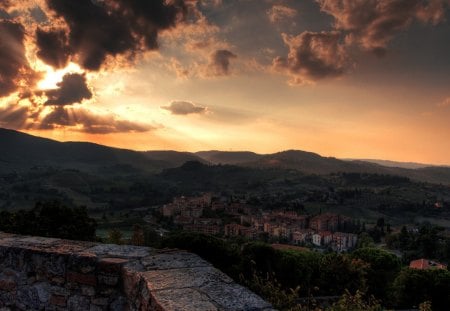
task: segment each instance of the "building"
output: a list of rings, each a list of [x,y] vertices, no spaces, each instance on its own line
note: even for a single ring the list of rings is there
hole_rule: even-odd
[[[318,233],[312,235],[312,241],[314,245],[319,246],[326,246],[330,244],[332,240],[332,233],[329,231],[322,231]]]
[[[241,231],[244,227],[244,226],[234,223],[230,223],[232,224],[226,224],[224,227],[224,235],[229,237],[232,236],[234,237],[237,236],[241,235]]]
[[[188,224],[188,225],[183,226],[183,229],[187,231],[189,231],[201,233],[211,235],[215,235],[220,233],[222,231],[221,230],[220,226],[216,225],[193,224],[192,224]]]
[[[345,251],[351,249],[355,247],[357,242],[357,235],[355,234],[339,232],[335,232],[332,237],[332,246],[333,250],[338,251]]]
[[[411,261],[409,267],[415,269],[425,270],[432,269],[447,269],[447,266],[444,264],[433,261],[428,259],[422,259],[424,258],[420,259],[419,259]]]
[[[299,244],[311,241],[313,233],[315,233],[311,230],[307,229],[302,229],[304,230],[298,230],[293,232],[292,235],[292,239],[293,243],[298,244]]]

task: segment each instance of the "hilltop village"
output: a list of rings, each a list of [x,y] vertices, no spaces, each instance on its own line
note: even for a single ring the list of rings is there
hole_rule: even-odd
[[[238,200],[230,201],[216,197],[211,193],[206,193],[196,197],[187,197],[183,196],[174,198],[172,202],[161,207],[161,214],[172,221],[174,225],[184,230],[212,235],[220,235],[231,238],[236,237],[242,237],[253,240],[262,240],[272,242],[329,249],[339,252],[350,250],[356,246],[358,238],[357,234],[352,233],[360,226],[353,219],[340,215],[328,213],[316,215],[301,215],[294,211],[286,211],[280,210],[264,211],[248,204],[245,200]]]

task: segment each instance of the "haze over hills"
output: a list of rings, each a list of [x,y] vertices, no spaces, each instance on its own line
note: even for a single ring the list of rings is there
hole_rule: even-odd
[[[426,167],[422,166],[414,169],[388,166],[361,160],[346,161],[330,157],[323,157],[315,153],[297,150],[291,150],[270,154],[263,155],[247,151],[203,151],[195,153],[171,151],[150,151],[142,152],[115,148],[84,142],[59,142],[26,134],[12,130],[0,129],[0,172],[15,170],[28,169],[34,166],[51,166],[56,167],[95,170],[102,168],[114,168],[118,166],[146,172],[158,172],[164,169],[178,167],[189,161],[196,161],[208,164],[224,164],[241,166],[258,169],[291,169],[300,171],[307,174],[328,174],[340,172],[355,173],[367,173],[386,174],[404,176],[416,180],[437,183],[450,184],[450,168],[436,166]]]
[[[438,166],[438,165],[420,163],[412,162],[401,162],[388,160],[372,159],[344,159],[342,160],[351,161],[361,161],[373,163],[388,167],[394,167],[412,169],[416,169],[420,168]],[[443,167],[447,167],[448,166],[442,165]]]

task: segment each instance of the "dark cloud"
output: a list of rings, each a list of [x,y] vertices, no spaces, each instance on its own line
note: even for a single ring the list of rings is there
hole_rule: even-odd
[[[347,53],[344,45],[340,43],[341,39],[341,35],[337,32],[310,32],[306,31],[297,36],[290,36],[283,33],[283,39],[285,43],[289,48],[289,52],[287,57],[278,57],[272,62],[276,70],[286,71],[292,78],[290,82],[293,84],[302,84],[330,77],[336,77],[342,75],[345,71],[348,64]]]
[[[211,68],[215,75],[221,76],[222,75],[227,75],[229,74],[229,70],[230,64],[231,59],[237,58],[237,55],[228,50],[216,50],[211,56],[210,64],[210,68]]]
[[[178,115],[199,114],[203,113],[207,111],[207,108],[202,106],[196,105],[190,102],[184,101],[173,101],[170,105],[166,106],[161,106],[162,109],[166,110],[171,112],[171,114]]]
[[[38,6],[35,6],[29,10],[30,16],[38,23],[44,23],[48,22],[48,18],[44,11]]]
[[[173,27],[185,16],[187,8],[183,0],[166,1],[162,0],[143,1],[139,0],[118,0],[100,1],[84,0],[72,1],[46,0],[48,7],[67,22],[69,43],[72,52],[77,58],[80,65],[89,70],[98,70],[109,56],[126,55],[132,57],[138,52],[146,49],[150,50],[158,48],[158,35],[160,31]]]
[[[0,19],[10,19],[10,15],[4,10],[0,8]]]
[[[11,105],[4,108],[0,108],[0,126],[13,129],[20,129],[24,127],[27,121],[28,117],[28,108],[15,105]]]
[[[25,36],[24,29],[21,24],[9,21],[0,21],[0,97],[9,95],[14,92],[19,88],[20,80],[25,79],[27,74],[23,75],[25,73],[29,73],[30,70],[28,62],[25,56],[24,38]]]
[[[118,119],[117,117],[111,114],[105,115],[99,115],[82,108],[77,108],[55,107],[52,111],[43,118],[40,124],[40,129],[53,129],[59,127],[77,127],[74,129],[85,133],[98,134],[121,133],[142,132],[146,132],[155,129],[155,127],[145,124]]]
[[[268,11],[267,9],[267,14],[269,19],[272,23],[276,23],[284,21],[287,19],[295,17],[297,15],[297,11],[294,9],[284,5],[278,4],[274,4]]]
[[[70,50],[67,44],[67,38],[66,33],[62,30],[58,30],[46,32],[39,28],[36,31],[36,45],[38,49],[37,56],[46,63],[51,66],[55,68],[64,68],[68,63],[70,54]]]
[[[0,9],[8,9],[11,5],[11,0],[4,0],[0,1]]]
[[[89,89],[86,83],[86,76],[79,74],[66,74],[63,78],[63,80],[56,85],[60,88],[56,89],[47,91],[45,93],[48,98],[47,102],[44,104],[49,105],[60,106],[69,105],[77,103],[81,103],[85,99],[92,99],[92,93]]]
[[[383,55],[388,44],[397,33],[408,28],[415,20],[427,23],[436,24],[444,20],[445,16],[446,5],[445,0],[369,0],[365,1],[343,0],[315,0],[319,3],[321,10],[334,17],[335,21],[334,27],[338,30],[343,30],[350,34],[350,38],[354,38],[360,46],[367,50],[375,52],[378,55]]]

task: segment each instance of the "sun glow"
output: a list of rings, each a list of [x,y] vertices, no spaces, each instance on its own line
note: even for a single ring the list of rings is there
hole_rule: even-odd
[[[37,86],[39,90],[45,90],[54,89],[58,88],[57,84],[62,81],[65,74],[72,73],[83,73],[83,71],[79,65],[71,62],[64,69],[54,70],[52,67],[45,65],[44,73],[44,79],[39,82]]]

